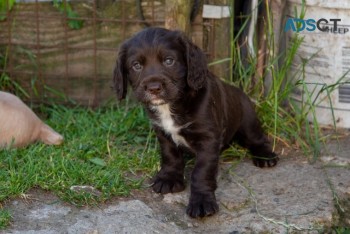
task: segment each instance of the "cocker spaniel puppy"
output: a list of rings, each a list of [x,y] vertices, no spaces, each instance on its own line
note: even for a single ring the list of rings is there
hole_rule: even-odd
[[[212,215],[218,211],[218,206],[215,196],[217,185],[216,178],[220,153],[231,145],[235,141],[249,149],[253,156],[253,163],[258,167],[275,166],[278,158],[271,148],[268,138],[264,133],[258,120],[252,103],[248,97],[239,89],[223,82],[209,71],[205,54],[180,31],[172,31],[161,28],[148,28],[135,35],[120,46],[114,71],[114,84],[118,100],[125,98],[127,91],[127,85],[130,84],[136,97],[144,106],[151,120],[161,147],[161,169],[154,178],[153,187],[154,192],[163,194],[183,191],[185,187],[184,176],[184,168],[185,164],[183,156],[184,152],[188,152],[195,156],[196,161],[191,178],[191,192],[187,211],[188,215],[195,218]]]

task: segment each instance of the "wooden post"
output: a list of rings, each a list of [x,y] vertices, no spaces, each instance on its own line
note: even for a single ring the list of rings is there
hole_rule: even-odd
[[[190,33],[190,20],[191,2],[193,1],[183,0],[166,0],[165,3],[165,28],[174,30],[175,29],[184,31],[187,35]]]

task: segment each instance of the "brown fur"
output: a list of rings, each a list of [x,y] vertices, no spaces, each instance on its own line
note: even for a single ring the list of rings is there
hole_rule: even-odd
[[[182,33],[178,31],[171,31],[160,28],[147,28],[122,44],[119,50],[114,73],[114,85],[119,99],[125,98],[128,84],[130,84],[136,97],[144,106],[151,120],[159,141],[161,150],[161,169],[155,177],[152,188],[155,192],[165,194],[185,190],[184,171],[185,163],[183,155],[187,152],[191,154],[197,159],[191,177],[191,193],[187,210],[188,215],[195,218],[212,215],[218,211],[218,205],[215,198],[216,178],[220,153],[228,147],[235,141],[250,150],[253,156],[253,163],[257,166],[262,167],[266,166],[271,167],[277,164],[278,157],[272,150],[271,145],[261,126],[249,97],[239,89],[223,82],[208,70],[206,58],[203,52]]]

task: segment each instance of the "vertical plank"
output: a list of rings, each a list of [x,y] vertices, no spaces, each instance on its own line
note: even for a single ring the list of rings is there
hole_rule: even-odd
[[[191,1],[185,0],[180,0],[176,1],[172,0],[166,0],[165,3],[165,28],[174,30],[175,29],[184,31],[184,32],[188,35],[190,31],[190,17],[191,5]]]

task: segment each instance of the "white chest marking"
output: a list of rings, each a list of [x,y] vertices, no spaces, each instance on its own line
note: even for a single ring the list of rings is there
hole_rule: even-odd
[[[171,137],[177,146],[181,144],[188,147],[189,146],[184,138],[179,133],[182,127],[180,126],[176,126],[174,121],[171,115],[170,109],[168,104],[164,104],[159,106],[155,106],[154,109],[158,114],[158,115],[160,122],[156,122],[156,124],[162,128],[167,134],[171,136]]]

